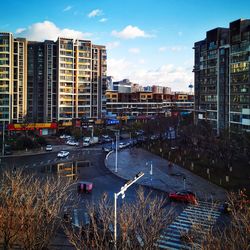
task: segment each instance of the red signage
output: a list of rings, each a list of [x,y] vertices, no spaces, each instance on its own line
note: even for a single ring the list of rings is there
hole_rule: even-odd
[[[57,127],[57,123],[26,123],[24,124],[8,124],[8,130],[11,131],[29,130],[50,129],[56,129]]]

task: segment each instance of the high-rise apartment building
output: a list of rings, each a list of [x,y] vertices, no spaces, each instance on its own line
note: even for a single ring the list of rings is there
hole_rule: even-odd
[[[57,47],[55,42],[54,41],[46,40],[44,43],[45,50],[44,57],[45,61],[44,72],[44,82],[45,86],[44,91],[44,119],[42,119],[46,122],[51,122],[56,121],[57,117],[56,115],[57,109],[57,72],[58,68],[57,61]]]
[[[43,42],[27,41],[23,38],[13,38],[12,33],[0,33],[0,121],[13,122],[38,122],[67,121],[76,118],[101,118],[106,109],[105,102],[105,93],[107,86],[106,80],[107,64],[106,46],[94,45],[90,41],[84,40],[76,40],[68,38],[58,38],[57,42],[47,40]]]
[[[106,79],[107,64],[106,57],[106,51],[105,47],[91,44],[91,41],[81,40],[76,40],[65,38],[59,38],[57,42],[58,50],[58,86],[57,90],[58,94],[58,103],[57,120],[69,120],[73,118],[88,118],[86,117],[99,118],[102,116],[102,112],[105,108],[104,101],[105,101]]]
[[[74,64],[74,40],[65,38],[58,38],[57,42],[58,56],[57,60],[58,60],[57,93],[57,120],[69,120],[75,117],[75,113],[74,109],[75,105],[75,98]]]
[[[12,100],[11,95],[12,97],[13,81],[13,37],[11,33],[0,33],[0,118],[1,122],[5,121],[9,123],[12,117],[11,110],[12,112],[12,106],[11,104]]]
[[[29,121],[36,122],[51,122],[56,119],[56,107],[57,93],[56,89],[57,79],[57,47],[55,42],[51,41],[46,41],[44,42],[28,42],[28,83],[27,100],[28,106],[27,117]]]
[[[12,33],[6,33],[2,32],[0,35],[0,121],[11,122],[23,122],[26,116],[27,106],[27,44],[26,39],[20,38],[16,38],[14,39]]]
[[[195,63],[194,67],[195,81],[195,122],[204,119],[208,120],[218,132],[223,129],[234,129],[250,130],[250,69],[249,65],[250,57],[250,20],[237,20],[229,24],[230,28],[218,28],[208,31],[204,40],[195,43],[194,47],[195,51]]]
[[[27,104],[28,108],[27,113],[27,120],[34,122],[43,122],[44,104],[44,65],[45,61],[44,56],[44,42],[28,42],[28,71],[27,94]]]
[[[92,89],[91,94],[92,98],[91,107],[92,107],[91,112],[91,117],[101,118],[106,112],[106,98],[105,94],[107,89],[107,55],[106,48],[105,46],[97,45],[93,45],[92,48]]]

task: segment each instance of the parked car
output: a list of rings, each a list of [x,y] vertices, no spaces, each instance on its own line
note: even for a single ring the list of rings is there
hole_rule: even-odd
[[[48,151],[52,151],[53,150],[52,145],[46,145],[46,146],[45,150]]]
[[[193,192],[186,190],[181,191],[177,192],[169,193],[169,197],[168,195],[170,201],[179,201],[191,203],[197,205],[198,203],[196,196]]]
[[[4,151],[4,155],[12,155],[14,153],[9,149],[5,149]]]
[[[60,136],[60,139],[68,139],[72,137],[70,135],[66,135],[64,134]]]
[[[57,155],[57,157],[62,158],[66,157],[70,154],[69,153],[68,151],[60,151]]]
[[[77,185],[77,191],[80,193],[91,193],[93,188],[93,184],[92,182],[80,181],[79,181]]]

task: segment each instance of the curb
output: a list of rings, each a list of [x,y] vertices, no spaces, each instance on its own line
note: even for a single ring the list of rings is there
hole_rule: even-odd
[[[114,154],[114,150],[111,151],[106,155],[104,164],[107,169],[113,174],[117,177],[118,177],[126,181],[130,180],[131,179],[127,179],[120,175],[114,172],[107,166],[107,162],[109,157],[113,152]],[[138,182],[133,185],[144,186],[145,186],[145,187],[153,189],[158,191],[163,192],[167,194],[170,192],[167,191],[159,188],[153,187],[155,186],[145,184]]]

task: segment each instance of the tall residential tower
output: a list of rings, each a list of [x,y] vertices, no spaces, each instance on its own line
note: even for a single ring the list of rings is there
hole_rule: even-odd
[[[250,20],[241,20],[241,19],[230,23],[230,28],[218,28],[208,31],[204,40],[195,43],[194,47],[195,53],[195,63],[194,67],[195,81],[195,122],[204,119],[209,121],[218,133],[223,129],[237,129],[250,131],[250,69],[249,65],[250,61]]]
[[[26,39],[22,38],[16,38],[14,39],[12,33],[0,33],[0,121],[11,122],[23,122],[25,119],[27,111],[27,44]]]

